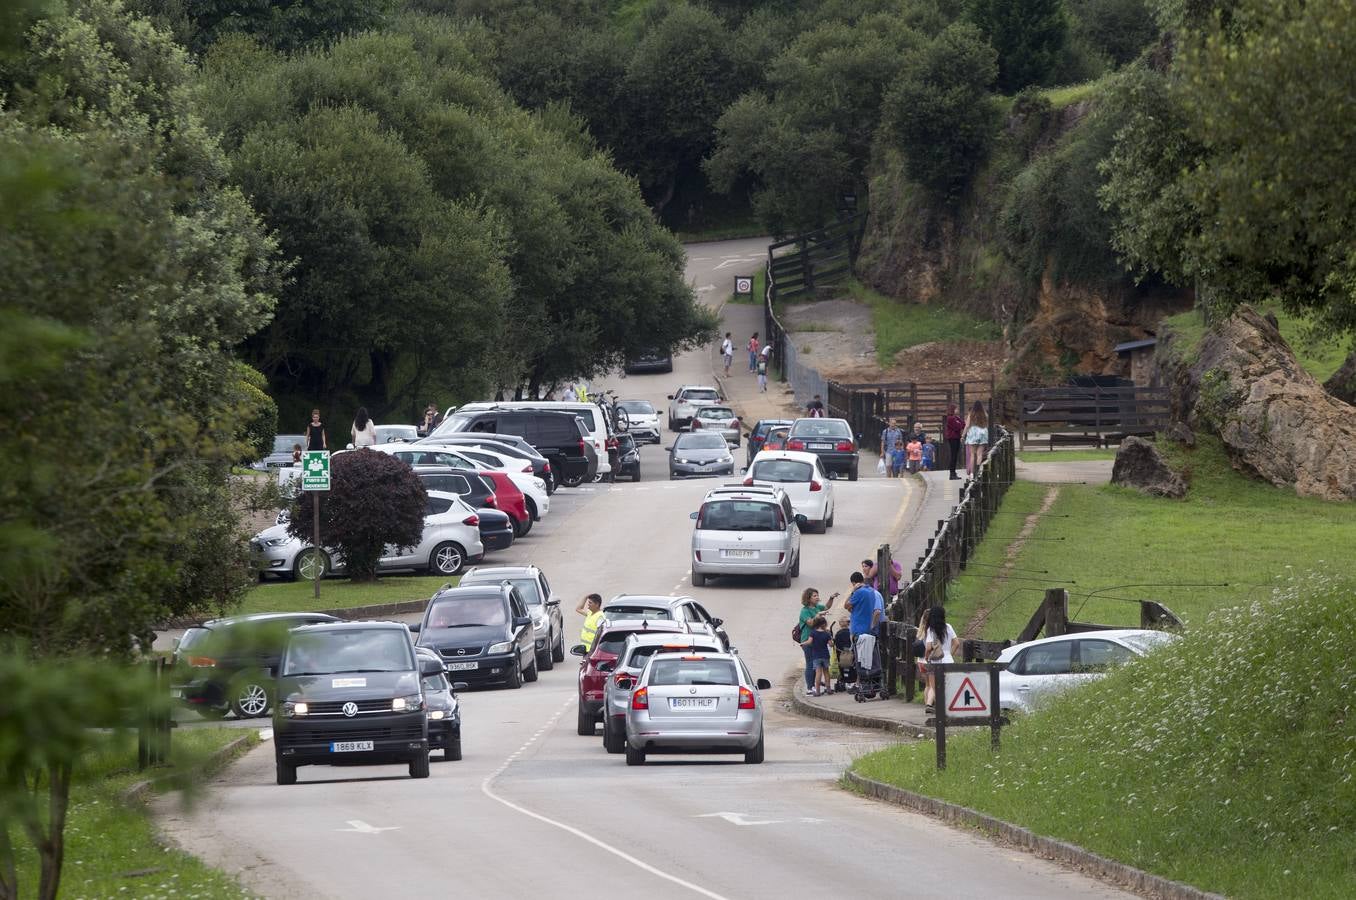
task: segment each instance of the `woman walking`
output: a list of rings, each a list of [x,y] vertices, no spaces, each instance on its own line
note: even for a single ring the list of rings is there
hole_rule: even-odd
[[[989,440],[988,419],[983,404],[977,400],[971,408],[966,424],[965,438],[966,452],[966,469],[968,477],[972,477],[983,463]]]
[[[958,407],[954,404],[949,404],[943,423],[943,434],[948,449],[949,465],[949,478],[954,481],[959,479],[956,469],[960,456],[961,440],[964,434],[966,426],[964,419],[958,415]]]
[[[375,445],[376,441],[375,427],[365,407],[360,407],[357,411],[351,429],[352,444],[356,448],[369,448]]]
[[[320,417],[320,409],[312,409],[311,414],[311,420],[306,429],[306,450],[311,451],[328,450],[326,432]]]
[[[826,606],[820,603],[820,596],[817,589],[808,588],[803,591],[801,600],[802,606],[799,614],[798,625],[794,634],[796,641],[801,644],[805,658],[805,680],[807,693],[815,688],[814,648],[810,642],[813,629],[812,622],[833,606],[838,594],[831,595]]]
[[[952,627],[946,623],[944,606],[933,606],[927,613],[926,628],[923,635],[924,647],[924,658],[927,663],[928,669],[925,693],[925,712],[933,712],[935,704],[935,665],[953,663],[955,655],[960,653],[960,642]]]

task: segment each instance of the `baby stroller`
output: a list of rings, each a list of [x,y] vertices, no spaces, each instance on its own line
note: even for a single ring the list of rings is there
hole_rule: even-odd
[[[834,645],[838,670],[838,677],[833,688],[834,692],[844,692],[856,682],[855,657],[849,630],[843,627],[835,636]]]
[[[864,702],[868,700],[886,698],[883,679],[878,641],[874,635],[863,635],[858,637],[855,651],[857,658],[856,670],[857,681],[851,692],[857,702]]]

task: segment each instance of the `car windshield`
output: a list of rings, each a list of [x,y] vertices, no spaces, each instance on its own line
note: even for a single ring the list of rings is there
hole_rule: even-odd
[[[301,435],[276,435],[273,444],[273,452],[278,453],[290,452],[296,444],[305,444],[305,438]]]
[[[797,421],[792,427],[790,433],[797,437],[816,437],[851,438],[851,430],[845,421],[819,418]]]
[[[699,409],[696,413],[696,416],[703,419],[720,420],[725,419],[734,418],[734,414],[733,410],[727,407],[710,406]]]
[[[701,510],[696,528],[708,530],[753,531],[781,531],[779,509],[775,504],[766,502],[742,500],[720,500],[707,503]]]
[[[449,690],[450,688],[445,676],[441,674],[435,675],[426,675],[421,679],[424,690],[434,692],[441,692]]]
[[[652,415],[656,413],[655,407],[649,401],[639,400],[624,400],[618,402],[617,406],[624,410],[629,414]]]
[[[629,636],[636,632],[626,631],[610,631],[601,635],[595,650],[616,656],[621,653]]]
[[[605,615],[610,618],[619,619],[656,619],[673,620],[673,615],[670,609],[636,605],[607,606],[604,610]]]
[[[541,606],[543,602],[537,581],[533,578],[517,578],[509,580],[512,586],[516,588],[523,599],[529,606]]]
[[[718,401],[720,398],[719,393],[713,389],[690,389],[683,392],[681,399],[688,401]]]
[[[210,633],[208,629],[195,627],[187,629],[180,639],[177,649],[181,652],[189,650],[195,646],[203,643]]]
[[[729,660],[718,660],[660,659],[653,663],[648,683],[653,686],[694,685],[716,685],[733,686],[739,684],[734,666]]]
[[[417,432],[414,426],[393,425],[389,426],[375,426],[378,443],[406,440],[413,441],[417,439]]]
[[[434,437],[442,435],[463,432],[469,429],[473,416],[469,414],[454,414],[447,417],[429,436]]]
[[[685,434],[679,436],[675,443],[675,448],[681,450],[708,449],[726,449],[726,439],[719,434]]]
[[[1167,632],[1145,632],[1147,633],[1126,635],[1119,639],[1126,645],[1142,654],[1179,639],[1179,635]]]
[[[804,483],[811,480],[813,468],[808,462],[787,459],[756,461],[751,472],[753,480],[758,481],[784,483]]]
[[[413,651],[408,633],[390,628],[374,628],[294,634],[288,645],[283,666],[283,675],[320,675],[350,672],[365,672],[407,671],[414,668]]]
[[[482,596],[460,597],[435,602],[428,613],[426,629],[485,626],[501,626],[507,624],[508,618],[505,604],[499,596],[486,594]]]
[[[619,448],[624,451],[629,450],[635,447],[634,437],[628,433],[625,433],[617,435],[617,440],[619,444]]]

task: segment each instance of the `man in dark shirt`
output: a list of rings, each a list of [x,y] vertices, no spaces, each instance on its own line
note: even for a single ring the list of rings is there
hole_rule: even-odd
[[[810,402],[806,404],[807,417],[823,417],[825,408],[820,395],[816,394]]]

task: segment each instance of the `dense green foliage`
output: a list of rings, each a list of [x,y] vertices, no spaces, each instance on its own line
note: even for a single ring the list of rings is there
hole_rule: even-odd
[[[1063,0],[968,0],[967,15],[998,55],[997,85],[1004,93],[1013,93],[1031,85],[1047,83],[1060,66],[1067,39],[1068,26]]]

